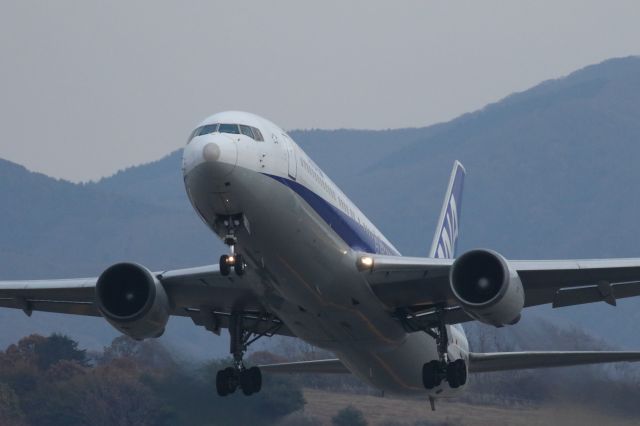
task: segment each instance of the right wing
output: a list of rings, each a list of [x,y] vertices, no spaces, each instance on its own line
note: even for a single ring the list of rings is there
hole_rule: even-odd
[[[218,334],[221,328],[228,328],[232,313],[241,315],[245,326],[261,333],[274,331],[275,334],[291,335],[286,326],[263,306],[258,295],[252,289],[252,281],[260,278],[254,274],[248,274],[240,278],[233,276],[224,277],[220,273],[218,264],[201,267],[166,271],[152,274],[160,281],[169,299],[172,315],[189,317],[198,325]],[[83,278],[81,279],[18,281],[0,281],[0,307],[22,309],[28,316],[34,311],[38,311],[93,316],[101,316],[95,302],[95,286],[98,278]]]
[[[389,311],[397,313],[399,318],[410,320],[419,329],[432,324],[434,320],[453,324],[472,320],[460,306],[450,287],[450,274],[458,238],[465,170],[457,160],[452,171],[429,257],[425,258],[373,255],[363,253],[360,259],[367,258],[368,268],[361,267],[364,276],[373,291]],[[595,260],[508,261],[510,268],[516,271],[522,283],[525,294],[525,307],[551,303],[554,308],[603,301],[615,306],[617,299],[640,295],[640,259],[605,259]],[[433,315],[437,307],[437,318]]]
[[[509,265],[516,270],[524,288],[526,307],[549,304],[556,308],[587,303],[604,302],[615,306],[617,299],[640,296],[640,259],[560,260],[520,260],[508,261]],[[373,255],[366,254],[374,260],[372,268],[362,273],[376,295],[390,310],[417,313],[425,318],[430,315],[430,310],[437,306],[444,307],[443,314],[446,322],[451,324],[473,320],[460,307],[451,290],[449,276],[454,260]]]

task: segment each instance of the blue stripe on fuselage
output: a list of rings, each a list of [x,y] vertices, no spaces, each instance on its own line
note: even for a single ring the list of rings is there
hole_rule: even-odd
[[[400,253],[384,241],[368,231],[355,220],[309,189],[299,183],[283,177],[267,174],[263,174],[285,185],[291,189],[303,199],[353,250],[370,253],[390,255],[399,255]]]

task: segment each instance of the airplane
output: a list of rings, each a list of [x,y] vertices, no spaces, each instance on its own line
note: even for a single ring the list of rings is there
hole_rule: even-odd
[[[262,386],[262,373],[351,373],[385,393],[428,398],[433,409],[435,399],[456,396],[464,389],[473,373],[601,363],[640,361],[640,352],[608,351],[477,353],[470,349],[462,324],[473,320],[499,328],[517,324],[525,307],[549,304],[556,308],[600,301],[614,306],[618,299],[640,295],[640,259],[566,260],[509,260],[492,249],[472,249],[455,258],[466,170],[455,161],[428,257],[404,257],[282,128],[259,116],[245,112],[227,111],[210,116],[193,130],[183,151],[182,168],[186,193],[197,215],[229,248],[216,265],[153,272],[138,263],[126,262],[114,264],[94,278],[0,282],[0,307],[22,309],[28,316],[37,311],[104,317],[118,331],[137,340],[162,336],[170,316],[184,316],[219,336],[223,329],[229,330],[232,365],[216,373],[216,391],[222,397],[239,390],[247,396],[259,392]],[[335,354],[336,358],[246,367],[243,358],[249,346],[258,339],[277,335],[296,337]]]

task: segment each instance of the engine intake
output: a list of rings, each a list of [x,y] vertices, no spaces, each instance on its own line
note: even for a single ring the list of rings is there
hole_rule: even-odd
[[[524,291],[517,272],[511,269],[507,260],[499,254],[490,250],[472,250],[459,257],[453,264],[450,274],[450,282],[452,293],[465,311],[474,318],[482,322],[499,327],[508,324],[515,324],[520,318],[520,313],[524,306]]]
[[[99,310],[108,322],[121,332],[135,339],[140,340],[150,337],[158,337],[162,335],[169,318],[170,308],[167,296],[162,285],[149,270],[142,266],[134,263],[118,263],[106,269],[99,277],[96,284],[96,300]]]

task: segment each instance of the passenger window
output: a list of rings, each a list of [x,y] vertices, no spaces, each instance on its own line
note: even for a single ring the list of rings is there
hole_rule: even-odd
[[[220,124],[219,127],[218,131],[221,133],[236,134],[240,134],[239,130],[238,125],[234,124]]]
[[[258,141],[264,141],[264,139],[259,129],[258,129],[254,127],[252,128],[254,135],[254,139]]]
[[[253,139],[255,139],[254,135],[252,131],[251,127],[244,125],[240,125],[240,130],[242,134],[247,136]]]

